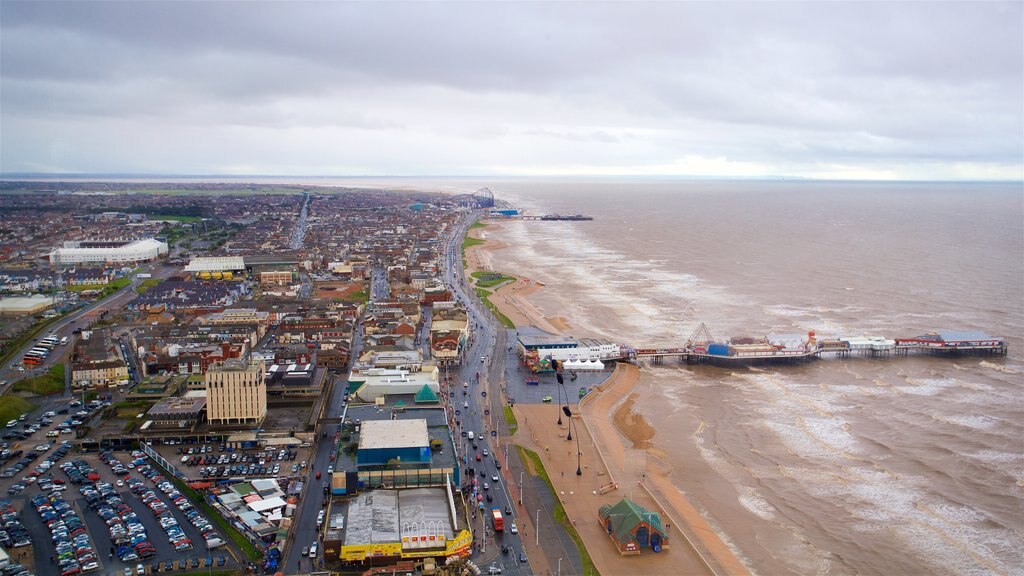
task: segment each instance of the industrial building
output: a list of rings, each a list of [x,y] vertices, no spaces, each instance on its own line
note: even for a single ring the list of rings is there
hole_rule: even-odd
[[[265,379],[265,370],[263,362],[255,359],[231,359],[213,364],[206,375],[207,389],[207,418],[212,426],[258,426],[267,415],[267,391]]]
[[[99,245],[92,245],[88,242],[70,241],[65,242],[63,247],[52,250],[49,255],[50,261],[53,265],[86,264],[102,265],[131,264],[142,262],[153,261],[168,253],[168,245],[164,242],[151,238],[127,242],[104,242]]]
[[[190,259],[189,264],[183,269],[187,272],[228,272],[245,271],[245,265],[244,258],[240,256],[214,256],[212,257],[194,257]]]
[[[15,316],[33,314],[41,312],[51,307],[54,303],[53,297],[39,294],[27,296],[8,297],[0,299],[0,316]]]

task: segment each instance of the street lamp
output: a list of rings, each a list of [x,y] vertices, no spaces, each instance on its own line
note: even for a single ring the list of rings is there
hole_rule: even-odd
[[[561,368],[557,359],[551,357],[551,365],[554,370],[558,386],[556,386],[556,394],[558,394],[558,404],[562,406],[561,385],[563,382],[563,377],[561,372]],[[559,412],[557,422],[558,426],[562,425],[561,412]]]
[[[537,509],[536,518],[535,528],[536,536],[536,545],[539,546],[539,535],[540,529],[539,531],[540,526],[539,521],[540,509]]]
[[[560,576],[560,565],[563,558],[561,557],[558,558],[557,572],[557,576]]]
[[[582,475],[581,466],[581,453],[579,445],[578,430],[577,431],[577,436],[576,440],[577,446],[577,460],[578,464],[576,473],[578,477]],[[569,419],[570,423],[570,428],[575,425],[572,419],[572,415],[571,411],[568,406],[563,406],[562,410],[566,415]]]

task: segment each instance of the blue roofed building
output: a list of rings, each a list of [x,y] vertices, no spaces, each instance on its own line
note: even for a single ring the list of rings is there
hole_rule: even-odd
[[[407,420],[369,420],[361,423],[356,462],[360,470],[391,466],[405,468],[429,467],[431,460],[430,440],[425,419],[409,419]]]

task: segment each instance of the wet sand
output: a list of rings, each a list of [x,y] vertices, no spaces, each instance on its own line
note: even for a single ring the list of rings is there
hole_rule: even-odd
[[[655,431],[640,414],[632,412],[632,397],[639,380],[639,371],[635,366],[620,364],[610,378],[577,407],[574,433],[579,437],[582,475],[576,476],[575,442],[566,441],[568,422],[558,426],[558,407],[551,405],[515,405],[515,411],[521,428],[512,441],[535,451],[541,458],[569,519],[574,522],[598,570],[605,574],[645,573],[654,575],[705,574],[711,573],[740,575],[749,573],[671,481],[669,467],[660,465],[657,459],[658,450],[650,444],[656,439]],[[602,505],[615,503],[626,496],[641,506],[660,513],[668,528],[669,548],[659,554],[646,550],[636,556],[621,556],[597,521],[597,511]],[[639,472],[630,463],[639,457],[655,461]],[[618,488],[600,495],[601,488],[615,482]],[[646,449],[627,447],[624,438]]]
[[[572,328],[567,319],[561,316],[547,316],[529,301],[529,296],[542,289],[543,284],[521,275],[515,280],[496,289],[488,299],[507,317],[517,326],[534,326],[551,333],[560,334],[567,334]],[[471,238],[484,239],[484,243],[465,249],[467,280],[472,284],[476,283],[471,273],[479,271],[496,271],[491,264],[493,252],[506,248],[508,244],[490,238],[489,232],[500,230],[503,226],[499,223],[490,222],[483,228],[471,228],[468,234]]]
[[[541,458],[569,519],[573,522],[598,570],[605,574],[626,574],[640,571],[653,575],[709,574],[744,575],[749,572],[671,480],[671,467],[659,458],[656,429],[640,414],[633,411],[641,374],[636,366],[620,363],[609,379],[586,398],[574,411],[580,450],[581,476],[576,476],[575,442],[567,442],[568,422],[557,425],[559,406],[518,404],[513,408],[521,427],[512,441],[536,452]],[[659,555],[648,550],[637,556],[621,556],[596,519],[601,505],[614,503],[627,496],[641,506],[660,513],[669,529],[669,547]],[[489,299],[517,326],[531,325],[553,333],[567,334],[573,329],[568,319],[560,316],[547,316],[528,301],[529,296],[542,289],[544,284],[520,276],[516,281],[502,286]],[[466,249],[467,278],[472,282],[471,272],[491,269],[491,255],[509,245],[490,239],[488,232],[502,229],[499,223],[488,223],[486,228],[472,228],[468,235],[486,242]],[[524,537],[524,542],[534,561],[543,557],[534,547],[534,538]],[[518,517],[528,534],[536,529],[528,513]],[[618,487],[602,495],[600,489],[612,483]],[[542,572],[546,567],[538,564],[534,567]],[[645,462],[638,472],[637,461]]]

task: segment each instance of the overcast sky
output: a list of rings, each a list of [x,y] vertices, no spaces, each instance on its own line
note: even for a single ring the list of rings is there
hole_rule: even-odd
[[[1024,173],[1024,2],[835,2],[797,3],[627,2],[357,2],[0,2],[0,172],[287,175],[684,175],[931,179],[1022,179]]]

